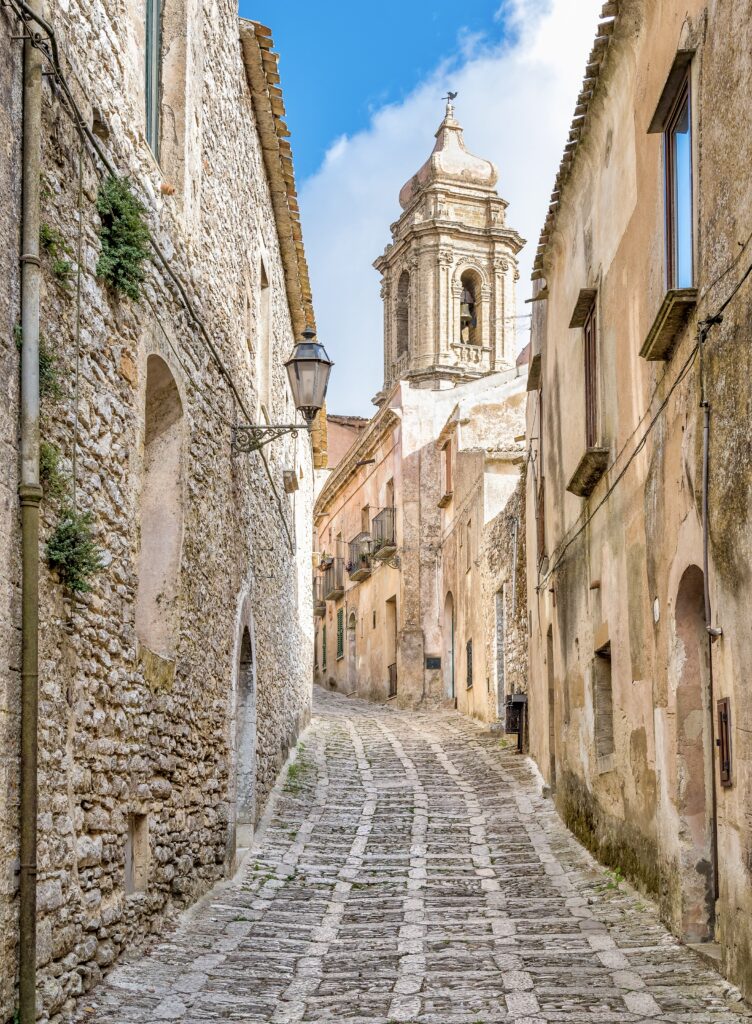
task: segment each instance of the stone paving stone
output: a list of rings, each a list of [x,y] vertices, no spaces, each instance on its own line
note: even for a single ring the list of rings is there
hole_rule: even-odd
[[[497,739],[451,712],[404,712],[317,692],[315,719],[305,736],[295,772],[288,777],[238,878],[207,895],[150,954],[121,964],[82,1002],[78,1020],[111,1024],[235,1022],[239,1024],[598,1024],[735,1024],[752,1016],[736,991],[663,929],[651,904],[625,886],[609,887],[606,874],[566,831],[549,801],[539,795],[529,762],[500,747]]]

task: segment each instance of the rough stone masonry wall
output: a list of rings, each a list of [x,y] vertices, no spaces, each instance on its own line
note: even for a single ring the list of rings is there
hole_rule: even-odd
[[[18,353],[13,328],[18,316],[18,225],[20,205],[20,137],[17,131],[21,106],[21,50],[18,43],[10,40],[14,28],[5,8],[0,8],[0,175],[0,279],[5,283],[0,289],[0,474],[0,674],[0,1019],[4,1019],[3,1011],[13,1003],[13,970],[4,968],[13,962],[17,934],[15,900],[17,856],[17,821],[18,799],[17,759],[19,731],[19,658],[20,654],[18,573],[19,569],[19,532],[17,514]]]
[[[527,692],[527,592],[524,503],[525,486],[523,473],[511,497],[502,511],[484,527],[481,567],[482,600],[485,620],[484,640],[487,666],[492,673],[496,673],[497,646],[499,642],[499,625],[497,615],[497,593],[503,592],[504,693]],[[514,559],[515,522],[517,526],[517,553]],[[494,687],[488,699],[495,699]],[[513,613],[513,588],[515,592],[515,604]]]
[[[159,270],[150,265],[141,303],[115,297],[93,276],[98,254],[97,179],[88,160],[84,172],[80,373],[78,387],[78,502],[90,511],[106,563],[90,594],[71,602],[44,565],[41,572],[39,819],[39,967],[43,1020],[63,1021],[78,995],[90,987],[126,948],[160,929],[171,910],[189,902],[225,872],[233,850],[234,687],[242,607],[253,615],[257,688],[257,808],[261,807],[295,737],[309,717],[312,652],[309,531],[299,529],[297,556],[291,556],[260,456],[231,456],[230,425],[241,418],[225,383]],[[141,115],[126,82],[141,71],[142,54],[133,46],[131,21],[116,3],[76,1],[49,11],[70,65],[71,80],[90,124],[95,113],[109,131],[103,146],[148,202],[150,224],[195,301],[248,407],[255,410],[254,368],[246,347],[245,277],[257,273],[262,250],[272,292],[272,414],[290,421],[281,361],[290,345],[291,327],[272,209],[239,49],[236,5],[228,0],[207,4],[191,28],[191,40],[203,55],[191,81],[201,176],[176,181],[175,197],[161,194],[162,174],[140,136]],[[183,531],[174,662],[156,660],[140,649],[134,627],[147,356],[159,353],[175,377],[183,406],[182,495]],[[45,259],[41,331],[54,354],[63,395],[43,401],[42,436],[57,445],[70,472],[75,402],[75,289],[58,285]],[[48,84],[44,87],[43,220],[61,231],[76,256],[79,142]],[[18,686],[3,668],[2,686],[11,693],[11,716],[2,720],[0,830],[15,824]],[[296,502],[298,524],[311,518],[313,472],[307,443],[287,439],[267,449],[271,473],[281,491],[282,467],[303,470]],[[124,861],[128,814],[148,814],[150,856],[146,891],[124,894]],[[13,980],[16,909],[5,872],[0,890],[0,978]],[[0,566],[3,604],[17,561],[3,539]],[[5,979],[0,988],[0,1022],[12,1020],[15,997]],[[48,493],[42,507],[43,544],[57,520],[56,504]],[[13,482],[4,503],[4,539],[17,519]],[[10,831],[0,831],[4,868],[17,855]],[[2,195],[18,195],[2,161]],[[18,87],[3,63],[2,92]],[[292,499],[281,495],[285,516],[292,523]],[[4,328],[3,359],[15,360]],[[12,434],[3,414],[3,453]],[[2,378],[15,395],[15,370]],[[186,216],[183,189],[191,195],[191,217]]]

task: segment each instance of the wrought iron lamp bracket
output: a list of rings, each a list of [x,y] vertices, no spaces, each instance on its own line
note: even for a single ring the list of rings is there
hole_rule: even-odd
[[[267,444],[282,436],[289,434],[293,437],[297,437],[300,432],[309,429],[303,424],[277,424],[275,425],[242,425],[233,427],[231,445],[234,454],[244,454],[257,451]]]

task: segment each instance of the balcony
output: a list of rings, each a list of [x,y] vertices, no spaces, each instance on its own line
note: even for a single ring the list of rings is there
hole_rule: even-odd
[[[344,563],[342,558],[332,558],[330,563],[326,569],[323,576],[323,596],[325,601],[335,601],[344,596]]]
[[[323,579],[321,577],[313,579],[313,608],[315,617],[323,617],[326,612],[326,606],[324,598]]]
[[[370,576],[372,571],[372,542],[370,533],[362,532],[349,542],[349,557],[347,568],[349,578],[354,581],[361,581]]]
[[[373,558],[381,560],[385,560],[393,556],[397,548],[395,522],[395,508],[391,507],[381,510],[374,518],[372,524],[373,545],[372,550]]]
[[[580,497],[588,498],[590,495],[608,467],[609,449],[604,447],[588,447],[581,459],[572,477],[567,485],[566,490]]]
[[[640,352],[642,358],[655,361],[669,359],[678,339],[679,334],[697,301],[697,289],[693,288],[670,289],[666,294],[660,309],[644,343]]]

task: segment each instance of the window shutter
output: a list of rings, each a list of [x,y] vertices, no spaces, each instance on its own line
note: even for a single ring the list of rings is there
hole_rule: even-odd
[[[467,688],[470,689],[473,685],[473,652],[472,639],[467,641],[466,647],[467,669]]]
[[[733,786],[731,754],[731,722],[730,701],[727,697],[717,701],[718,727],[717,745],[719,750],[720,766],[720,779],[722,787],[727,788]]]
[[[341,659],[344,655],[344,610],[340,609],[337,613],[337,660]]]
[[[326,669],[327,661],[327,632],[325,624],[322,628],[322,669]]]

